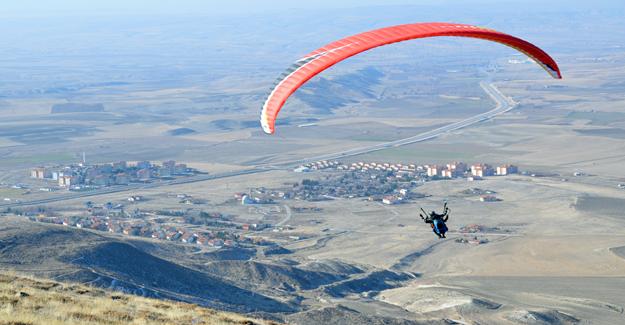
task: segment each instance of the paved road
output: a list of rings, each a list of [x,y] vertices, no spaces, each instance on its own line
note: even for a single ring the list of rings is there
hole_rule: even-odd
[[[73,192],[49,198],[36,200],[18,202],[0,203],[0,208],[27,206],[38,205],[68,200],[97,196],[114,193],[134,191],[166,186],[184,184],[258,173],[281,169],[290,169],[302,164],[322,160],[328,160],[344,158],[425,141],[435,138],[446,133],[461,129],[489,119],[514,109],[517,104],[510,98],[505,96],[491,83],[481,82],[480,86],[496,103],[496,107],[490,111],[432,130],[410,137],[393,141],[360,148],[352,149],[336,153],[271,164],[263,164],[249,169],[206,175],[200,175],[167,181],[162,181],[145,184],[134,184],[127,186],[114,186],[86,192]]]
[[[515,102],[510,98],[505,96],[492,84],[481,81],[480,85],[485,92],[496,102],[496,107],[490,111],[429,131],[410,137],[398,140],[360,148],[353,149],[337,153],[312,157],[304,159],[277,164],[274,166],[292,166],[322,160],[330,160],[360,155],[377,151],[406,145],[421,142],[435,138],[443,134],[464,128],[472,125],[492,118],[496,116],[507,112],[515,108],[519,104]]]

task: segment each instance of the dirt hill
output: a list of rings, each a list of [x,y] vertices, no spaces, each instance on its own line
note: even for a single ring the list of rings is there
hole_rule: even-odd
[[[62,283],[22,276],[10,273],[0,273],[0,325],[14,324],[27,325],[44,324],[48,325],[63,324],[209,324],[249,324],[277,324],[271,321],[253,319],[232,313],[223,312],[184,303],[138,297],[102,289],[75,284]]]
[[[177,300],[235,312],[292,312],[292,307],[280,301],[242,288],[219,278],[173,262],[175,256],[161,257],[146,252],[136,246],[134,242],[89,231],[78,230],[66,227],[34,223],[17,218],[5,218],[0,229],[0,266],[20,273],[29,274],[61,281],[87,283],[92,286],[112,289],[147,297],[156,297]],[[162,252],[168,252],[165,245]],[[247,297],[243,301],[240,297]]]

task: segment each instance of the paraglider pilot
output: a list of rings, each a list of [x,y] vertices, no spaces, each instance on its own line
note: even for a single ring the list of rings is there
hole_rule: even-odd
[[[447,205],[445,201],[443,213],[439,214],[434,211],[428,214],[425,210],[421,209],[423,213],[419,215],[425,223],[431,224],[433,231],[439,238],[446,238],[445,234],[448,230],[448,229],[445,223],[448,219],[450,210]]]

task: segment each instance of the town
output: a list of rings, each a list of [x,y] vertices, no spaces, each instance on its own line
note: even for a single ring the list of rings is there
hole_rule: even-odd
[[[324,177],[317,180],[305,179],[289,188],[279,190],[253,189],[245,195],[240,194],[243,204],[270,203],[277,198],[313,201],[329,200],[335,198],[365,198],[370,201],[378,201],[388,205],[404,203],[414,199],[423,198],[425,194],[414,192],[415,188],[427,181],[439,181],[457,178],[465,178],[469,181],[477,181],[490,176],[502,176],[519,173],[518,166],[506,164],[495,167],[484,163],[470,165],[460,162],[454,162],[444,165],[428,164],[424,165],[392,163],[358,162],[347,164],[336,161],[327,161],[323,160],[295,167],[294,172],[303,173],[317,171],[334,171],[339,172]],[[495,202],[499,200],[490,193],[484,193],[479,200],[486,202]]]
[[[47,207],[15,208],[8,212],[29,217],[31,220],[105,232],[192,244],[216,249],[244,245],[273,245],[277,242],[301,239],[301,236],[295,236],[294,227],[266,221],[251,223],[229,213],[205,211],[206,199],[179,193],[168,195],[179,205],[192,205],[198,208],[180,208],[176,210],[164,210],[140,208],[135,204],[142,204],[152,199],[139,195],[130,195],[124,201],[110,202],[99,204],[89,201],[85,202],[83,207],[71,212]],[[356,198],[388,205],[406,203],[428,196],[415,190],[425,182],[465,178],[470,181],[476,181],[491,176],[502,176],[518,173],[518,168],[513,165],[492,166],[484,163],[470,165],[460,162],[455,162],[444,165],[429,165],[357,162],[347,164],[336,161],[320,161],[299,166],[293,170],[298,173],[309,173],[315,176],[293,183],[285,183],[285,187],[273,189],[263,187],[251,188],[246,192],[236,192],[224,207],[248,206],[254,205],[271,207],[272,213],[262,212],[265,216],[282,213],[282,205],[290,200],[313,202]],[[58,186],[76,190],[81,188],[123,185],[133,182],[148,182],[154,179],[193,175],[199,172],[170,160],[158,165],[146,161],[131,164],[126,162],[98,165],[81,164],[51,168],[36,168],[31,171],[32,178],[58,182]],[[481,202],[498,202],[494,191],[475,189],[465,191],[467,195],[478,195]],[[322,212],[321,208],[315,206],[294,207],[293,212]],[[274,234],[269,239],[266,230]]]
[[[82,211],[75,211],[68,215],[62,211],[48,207],[14,208],[7,212],[27,217],[32,221],[55,224],[82,229],[88,229],[116,234],[163,240],[219,249],[223,247],[230,247],[256,245],[267,245],[272,244],[263,238],[249,234],[266,228],[270,225],[238,223],[233,220],[235,216],[215,212],[180,210],[145,210],[137,208],[131,209],[120,203],[109,202],[98,206],[89,200]],[[130,196],[127,200],[132,204],[146,199],[139,196]]]
[[[65,188],[74,191],[93,189],[116,185],[128,185],[131,183],[145,183],[160,179],[172,179],[178,176],[192,176],[201,173],[197,169],[189,168],[186,164],[178,163],[172,160],[164,161],[160,166],[149,161],[141,161],[133,163],[129,163],[125,161],[95,165],[90,165],[85,163],[84,158],[82,163],[65,166],[47,167],[39,167],[31,169],[30,174],[31,178],[50,182],[52,186],[41,188],[44,190],[51,191]]]
[[[496,167],[485,163],[480,163],[471,165],[461,162],[453,162],[445,165],[429,164],[422,165],[412,164],[390,163],[362,162],[356,162],[349,164],[345,164],[338,161],[329,161],[324,160],[302,165],[293,170],[296,172],[308,172],[318,170],[325,170],[332,169],[342,171],[359,171],[363,172],[374,171],[384,171],[393,173],[396,175],[405,175],[412,178],[426,176],[431,180],[458,178],[466,177],[470,180],[477,180],[487,176],[504,176],[510,174],[515,174],[519,172],[518,167],[508,164],[501,165]]]

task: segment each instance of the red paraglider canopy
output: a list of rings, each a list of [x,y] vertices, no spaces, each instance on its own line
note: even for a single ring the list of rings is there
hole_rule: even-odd
[[[561,79],[561,74],[557,64],[547,53],[527,41],[490,29],[470,25],[449,23],[416,23],[383,28],[362,33],[339,40],[314,51],[297,61],[277,80],[262,108],[261,115],[261,124],[264,132],[272,135],[275,131],[275,121],[280,110],[290,95],[306,82],[316,75],[337,63],[350,57],[373,48],[399,42],[420,38],[443,36],[470,37],[497,42],[513,48],[527,55],[547,71],[554,78]]]

